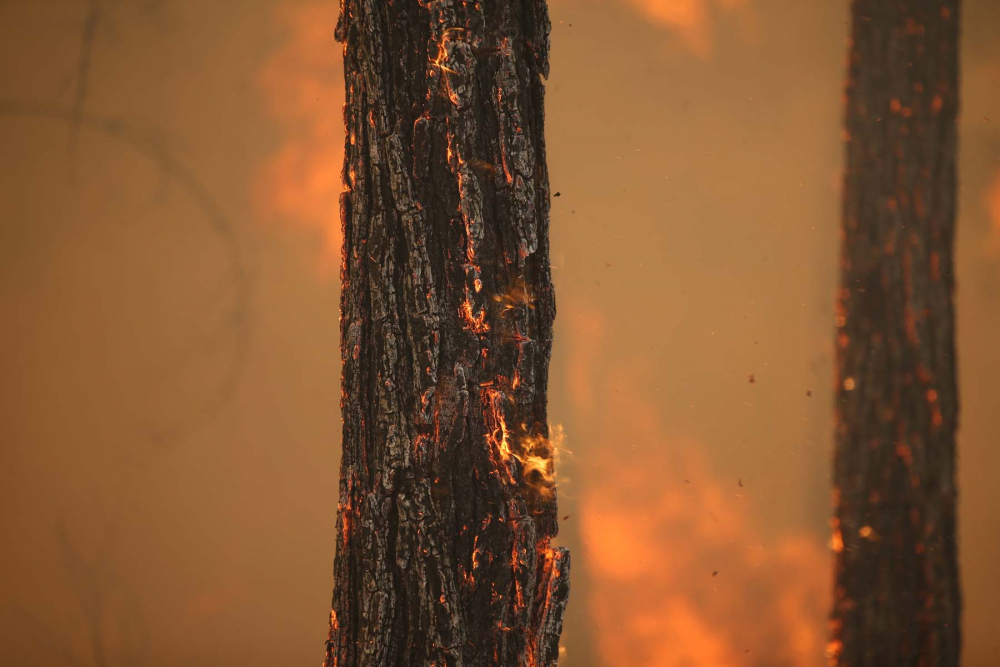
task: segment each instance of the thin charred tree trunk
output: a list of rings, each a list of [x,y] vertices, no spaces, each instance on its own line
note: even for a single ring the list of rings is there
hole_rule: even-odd
[[[850,667],[958,666],[960,650],[960,593],[956,549],[955,433],[958,415],[953,302],[954,280],[953,244],[956,204],[959,0],[854,0],[846,115],[846,156],[840,296],[837,317],[837,373],[834,548],[837,553],[831,663]]]
[[[558,529],[546,395],[555,306],[549,266],[549,188],[543,137],[543,78],[548,72],[549,24],[545,0],[493,0],[481,3],[447,0],[343,0],[337,35],[345,44],[347,142],[344,177],[348,189],[341,201],[344,238],[341,311],[343,443],[335,582],[326,663],[329,667],[476,666],[546,667],[555,664],[568,589],[569,553],[550,544]]]

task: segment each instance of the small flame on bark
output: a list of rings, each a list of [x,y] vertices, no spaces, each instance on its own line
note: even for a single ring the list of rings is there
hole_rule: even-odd
[[[465,298],[460,306],[459,313],[464,324],[464,328],[477,334],[483,334],[489,331],[490,327],[486,320],[486,310],[481,310],[477,313],[474,312],[473,305],[467,293]]]
[[[486,437],[488,443],[498,456],[499,460],[494,459],[498,469],[503,469],[508,484],[515,484],[517,479],[514,460],[520,464],[520,478],[524,486],[545,500],[553,497],[557,484],[556,465],[563,451],[564,429],[560,424],[549,425],[547,432],[537,427],[533,429],[524,424],[513,430],[508,426],[504,406],[507,399],[503,391],[495,387],[485,387],[482,394],[489,421]]]
[[[494,300],[500,304],[500,313],[501,317],[519,307],[523,307],[529,309],[534,309],[534,304],[535,300],[530,287],[521,277],[517,277],[510,285],[505,293],[494,296]]]
[[[519,439],[520,453],[513,454],[522,464],[522,473],[525,484],[538,493],[541,498],[548,499],[554,495],[556,486],[556,464],[563,449],[564,431],[562,425],[556,424],[549,427],[547,436],[538,433],[532,434],[527,432]]]
[[[453,27],[443,31],[441,38],[437,45],[438,51],[435,57],[429,59],[433,66],[445,72],[453,74],[459,73],[444,64],[448,58],[447,45],[453,34],[465,32],[462,28]]]

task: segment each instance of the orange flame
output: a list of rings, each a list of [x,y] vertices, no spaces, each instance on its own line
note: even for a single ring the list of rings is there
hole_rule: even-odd
[[[339,211],[339,197],[344,188],[341,175],[344,152],[344,130],[342,114],[338,113],[344,102],[343,68],[340,48],[332,35],[339,9],[336,3],[317,2],[295,6],[290,3],[279,6],[277,19],[288,31],[288,41],[263,65],[258,78],[258,85],[268,104],[272,117],[277,120],[284,135],[283,142],[258,177],[258,208],[265,216],[277,218],[316,234],[323,242],[322,262],[324,269],[339,267],[342,238]]]
[[[723,12],[733,13],[749,4],[749,0],[623,0],[626,4],[653,23],[677,33],[683,40],[686,47],[694,54],[704,58],[710,56],[713,48],[713,21],[718,13]]]
[[[489,386],[483,389],[482,400],[487,412],[491,428],[486,435],[487,441],[499,456],[500,460],[494,462],[499,470],[502,464],[507,484],[515,484],[515,466],[510,465],[512,458],[521,464],[521,477],[525,487],[531,489],[544,499],[552,498],[556,487],[556,465],[563,450],[564,431],[562,425],[549,425],[548,436],[531,430],[524,424],[513,434],[508,426],[503,405],[508,399],[500,389]]]
[[[500,304],[501,312],[500,310],[501,317],[518,307],[522,307],[533,310],[535,299],[528,284],[521,277],[517,277],[508,288],[504,294],[495,295],[494,300]]]
[[[823,664],[830,576],[829,556],[820,533],[770,534],[754,514],[753,492],[735,479],[722,483],[707,458],[706,448],[688,439],[670,435],[662,423],[658,408],[638,388],[647,386],[639,371],[628,370],[628,353],[615,352],[617,369],[594,383],[578,369],[594,366],[594,335],[568,339],[571,378],[582,385],[571,387],[578,414],[586,414],[586,433],[602,445],[580,455],[580,526],[589,586],[587,606],[593,618],[598,664],[613,667],[639,665],[646,667],[811,667]],[[576,317],[591,332],[603,330],[601,318],[593,314]]]
[[[480,310],[477,315],[467,293],[465,298],[460,306],[459,314],[464,323],[464,328],[477,334],[483,334],[489,331],[490,327],[486,320],[486,310]]]
[[[499,452],[503,462],[507,462],[511,456],[510,441],[510,433],[506,421],[503,404],[506,397],[500,390],[493,388],[487,388],[483,393],[483,399],[485,406],[488,410],[487,414],[491,417],[493,429],[487,435],[487,441]]]
[[[740,8],[747,0],[704,0],[628,0],[636,9],[652,21],[679,33],[691,51],[697,55],[707,57],[712,51],[712,23],[713,5],[718,5],[721,9],[730,11]]]
[[[556,465],[563,450],[564,431],[561,425],[556,424],[549,427],[549,438],[539,434],[525,433],[518,441],[521,452],[513,454],[522,464],[522,474],[526,485],[533,489],[544,499],[551,498],[554,494],[556,486]]]
[[[601,483],[587,477],[582,505],[582,532],[592,580],[591,605],[598,631],[597,645],[606,666],[647,665],[651,667],[784,665],[789,667],[815,664],[823,654],[825,605],[828,580],[825,554],[816,541],[803,536],[782,537],[773,541],[761,539],[747,509],[731,494],[726,494],[698,456],[696,447],[684,447],[682,468],[698,482],[665,485],[661,471],[650,471],[645,465],[621,465]]]

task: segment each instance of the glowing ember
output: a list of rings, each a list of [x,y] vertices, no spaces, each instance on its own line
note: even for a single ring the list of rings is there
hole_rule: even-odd
[[[505,396],[500,390],[493,388],[486,388],[483,393],[483,399],[488,415],[491,419],[492,430],[487,433],[487,440],[499,453],[503,462],[507,462],[511,455],[510,442],[510,434],[507,424],[503,404]]]
[[[826,645],[825,654],[829,661],[830,666],[838,664],[838,660],[843,648],[842,642],[838,640],[835,640],[830,642]]]
[[[835,553],[841,553],[844,549],[844,545],[843,536],[839,526],[839,523],[837,519],[832,519],[832,526],[833,529],[829,543],[830,549]]]
[[[448,51],[448,45],[453,36],[459,37],[464,31],[462,28],[449,28],[444,31],[438,44],[438,51],[435,57],[430,60],[432,66],[450,74],[457,74],[457,72],[444,64],[447,60],[449,56]]]
[[[460,307],[459,314],[464,323],[465,328],[477,334],[483,334],[489,331],[490,327],[486,320],[486,311],[481,309],[478,313],[474,313],[473,306],[467,294]]]

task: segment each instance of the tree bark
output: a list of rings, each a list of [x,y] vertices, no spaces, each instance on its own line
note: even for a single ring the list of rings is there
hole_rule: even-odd
[[[954,281],[953,244],[956,202],[959,0],[854,0],[846,102],[846,146],[840,291],[836,326],[837,367],[834,548],[836,552],[836,587],[832,619],[831,664],[855,667],[958,666],[960,650],[960,591],[956,550],[955,434],[958,416],[953,303]]]
[[[555,305],[549,265],[549,189],[543,137],[543,77],[548,75],[549,24],[545,0],[493,0],[487,4],[441,0],[344,0],[336,35],[344,44],[347,101],[344,110],[347,133],[341,213],[344,233],[341,310],[343,446],[334,593],[325,665],[329,667],[462,666],[545,667],[556,664],[563,614],[568,594],[569,554],[549,543],[558,531],[546,394]]]

